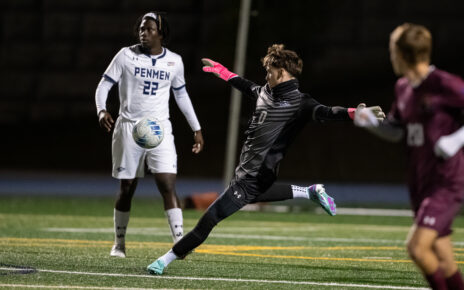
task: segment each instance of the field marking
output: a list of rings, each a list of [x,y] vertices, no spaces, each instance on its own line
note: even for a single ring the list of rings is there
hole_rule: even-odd
[[[405,244],[405,240],[377,239],[371,239],[339,238],[311,237],[265,235],[230,234],[224,233],[213,233],[208,236],[214,238],[239,239],[268,240],[297,241],[297,242],[304,241],[338,242],[374,243],[389,244],[393,243],[398,244]],[[114,228],[45,228],[44,231],[51,232],[88,233],[114,233]],[[162,232],[152,230],[155,228],[133,228],[129,228],[127,232],[128,234],[132,234],[156,236],[171,236],[171,233],[166,230]]]
[[[322,246],[274,246],[228,245],[203,244],[199,248],[206,250],[223,251],[246,251],[269,250],[327,250],[334,251],[357,250],[382,250],[391,251],[393,250],[400,251],[404,250],[403,247],[391,246]],[[27,238],[5,237],[0,237],[0,244],[2,243],[7,246],[46,246],[50,247],[61,246],[86,247],[107,247],[112,245],[114,241],[85,240],[63,239],[41,238]],[[129,248],[156,247],[171,247],[173,243],[149,242],[128,242],[126,243]]]
[[[249,253],[229,252],[214,251],[212,250],[206,250],[199,248],[195,250],[196,253],[211,254],[215,255],[238,256],[258,257],[263,258],[269,258],[290,259],[313,260],[339,261],[365,262],[384,262],[407,263],[411,263],[411,260],[403,260],[381,259],[376,259],[354,258],[346,258],[324,257],[314,257],[302,256],[280,255],[258,254]]]
[[[305,285],[337,287],[369,288],[372,289],[390,289],[413,290],[428,290],[429,288],[418,287],[402,286],[380,285],[359,284],[337,283],[333,282],[329,283],[322,282],[300,281],[278,280],[269,280],[247,279],[236,279],[232,278],[210,277],[212,278],[204,277],[172,276],[164,276],[142,275],[131,274],[111,273],[85,272],[42,269],[35,269],[39,272],[61,274],[81,275],[100,276],[123,277],[146,278],[173,280],[209,281],[238,282],[269,284]],[[0,268],[0,270],[8,270],[11,268]]]
[[[121,288],[115,287],[107,287],[85,286],[63,285],[56,286],[50,285],[41,285],[19,284],[0,284],[0,287],[17,288],[35,288],[56,289],[87,289],[108,290],[149,290],[160,289],[167,290],[170,288],[129,288],[125,287]]]
[[[315,260],[336,261],[367,262],[411,263],[410,259],[393,259],[389,257],[384,259],[380,257],[374,260],[374,257],[364,258],[332,257],[317,257],[268,254],[250,253],[246,251],[281,250],[312,250],[335,251],[360,250],[367,251],[371,250],[382,251],[405,251],[402,247],[391,246],[387,247],[383,246],[379,247],[367,246],[335,246],[331,247],[297,246],[284,247],[278,246],[259,246],[237,245],[217,245],[205,244],[195,249],[195,253],[218,255],[268,258],[287,259]],[[0,238],[0,246],[4,241],[6,246],[30,246],[55,247],[59,246],[64,247],[109,247],[113,241],[72,240],[65,239],[13,238]],[[128,248],[163,247],[172,247],[171,243],[144,242],[127,242]],[[464,264],[464,261],[455,261],[459,264]],[[10,245],[9,241],[15,243]]]

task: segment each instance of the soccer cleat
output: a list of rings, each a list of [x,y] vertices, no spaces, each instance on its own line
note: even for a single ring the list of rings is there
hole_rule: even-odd
[[[125,251],[125,247],[124,245],[120,245],[114,244],[111,250],[110,255],[111,257],[115,257],[124,258],[126,257]]]
[[[325,191],[323,184],[315,184],[309,187],[309,189],[310,199],[315,202],[319,204],[328,214],[332,216],[336,215],[336,205],[333,198],[328,195]]]
[[[147,266],[147,270],[149,274],[156,275],[160,275],[162,274],[165,267],[164,263],[160,260],[158,259],[151,264]]]

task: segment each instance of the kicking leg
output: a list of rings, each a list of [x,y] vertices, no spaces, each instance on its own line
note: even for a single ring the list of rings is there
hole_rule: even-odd
[[[297,185],[280,184],[276,183],[269,188],[265,193],[258,195],[256,199],[253,200],[253,202],[265,202],[280,201],[297,198],[301,198],[310,199],[320,205],[328,214],[332,216],[336,215],[336,205],[333,198],[328,195],[325,191],[323,184],[315,184],[308,187],[296,186]]]
[[[189,253],[204,242],[214,227],[222,220],[236,212],[246,204],[236,200],[244,197],[245,196],[239,187],[232,185],[211,205],[200,219],[194,229],[177,242],[172,249],[147,267],[148,272],[151,274],[162,274],[165,268],[170,263],[176,259],[185,257]]]
[[[183,235],[183,218],[179,200],[176,194],[175,188],[176,174],[168,173],[154,173],[156,183],[161,194],[164,202],[165,214],[168,220],[174,243],[181,239]]]
[[[109,256],[125,258],[125,236],[129,219],[131,206],[131,201],[136,189],[138,181],[136,177],[135,179],[120,179],[120,190],[117,197],[115,204],[114,211],[114,223],[115,241]]]

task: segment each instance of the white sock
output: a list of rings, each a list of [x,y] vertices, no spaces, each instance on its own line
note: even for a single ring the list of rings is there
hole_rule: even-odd
[[[165,211],[165,215],[167,216],[173,239],[174,243],[175,243],[183,237],[183,223],[182,210],[179,208],[173,208]]]
[[[166,254],[159,258],[157,259],[160,260],[164,263],[165,267],[166,266],[178,258],[173,252],[171,248]]]
[[[308,199],[310,198],[309,191],[309,187],[305,187],[293,185],[291,185],[293,194],[293,198],[304,198]]]
[[[114,209],[114,224],[115,240],[115,244],[120,245],[125,245],[125,237],[127,226],[129,221],[130,211],[126,212],[119,211],[116,209]]]

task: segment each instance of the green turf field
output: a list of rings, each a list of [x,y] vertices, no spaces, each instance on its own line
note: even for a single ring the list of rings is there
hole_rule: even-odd
[[[113,198],[100,198],[0,197],[0,288],[30,289],[39,288],[88,289],[132,288],[137,289],[153,288],[192,289],[418,289],[426,286],[421,276],[407,257],[404,247],[404,241],[412,219],[408,217],[327,216],[310,213],[272,213],[240,212],[220,223],[204,244],[184,260],[172,262],[162,277],[149,276],[145,270],[146,266],[171,248],[171,237],[160,201],[153,199],[134,199],[131,219],[127,236],[128,257],[124,259],[110,258],[109,253],[113,238],[112,222]],[[464,262],[464,220],[461,216],[455,223],[454,239],[461,266]],[[195,211],[184,211],[185,231],[191,230],[201,214]]]

